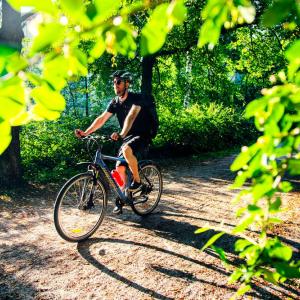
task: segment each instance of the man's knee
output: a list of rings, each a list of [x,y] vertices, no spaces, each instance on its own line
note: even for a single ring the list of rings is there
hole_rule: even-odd
[[[126,146],[123,146],[122,150],[124,157],[128,156],[133,154],[132,148],[128,145],[124,145]]]

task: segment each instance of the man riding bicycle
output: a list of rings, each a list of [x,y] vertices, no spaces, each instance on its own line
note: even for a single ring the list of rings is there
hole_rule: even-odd
[[[128,91],[132,78],[131,74],[129,72],[120,70],[113,73],[112,77],[116,96],[109,104],[104,112],[98,117],[94,121],[85,131],[78,129],[74,130],[77,137],[83,137],[92,133],[103,126],[112,115],[116,115],[121,129],[120,133],[116,132],[111,133],[111,138],[116,141],[123,138],[123,143],[119,150],[118,156],[125,159],[127,163],[117,162],[116,168],[122,179],[125,184],[120,188],[124,189],[126,185],[126,167],[128,166],[133,176],[133,180],[128,189],[128,191],[137,194],[142,188],[141,181],[138,170],[138,162],[136,156],[139,153],[143,153],[148,146],[151,140],[151,121],[149,115],[146,110],[144,101],[142,95],[133,93]],[[117,214],[122,213],[122,208],[123,204],[118,197],[113,213]]]

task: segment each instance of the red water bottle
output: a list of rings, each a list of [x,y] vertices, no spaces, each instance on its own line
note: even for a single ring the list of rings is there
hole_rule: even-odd
[[[117,184],[118,184],[121,188],[124,184],[123,180],[117,170],[112,170],[111,172],[112,176]]]

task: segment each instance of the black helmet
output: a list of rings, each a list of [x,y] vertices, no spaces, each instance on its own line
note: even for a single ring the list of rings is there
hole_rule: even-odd
[[[132,81],[132,77],[131,73],[125,70],[118,70],[114,72],[111,76],[113,78],[119,78],[124,80],[127,81],[131,82]]]

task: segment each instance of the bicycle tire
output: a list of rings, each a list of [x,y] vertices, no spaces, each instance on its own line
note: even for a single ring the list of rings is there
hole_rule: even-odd
[[[107,193],[102,183],[98,179],[96,182],[91,172],[76,174],[64,184],[57,196],[54,207],[54,221],[55,227],[59,235],[65,240],[71,242],[80,242],[89,238],[98,229],[102,222],[106,212],[107,204]]]
[[[154,163],[150,161],[148,162],[140,162],[140,177],[143,185],[149,188],[151,184],[153,186],[150,192],[146,194],[148,200],[139,200],[140,196],[133,200],[133,202],[131,206],[132,210],[138,215],[142,216],[146,216],[152,213],[157,206],[160,200],[162,192],[163,186],[162,176],[159,166]]]

